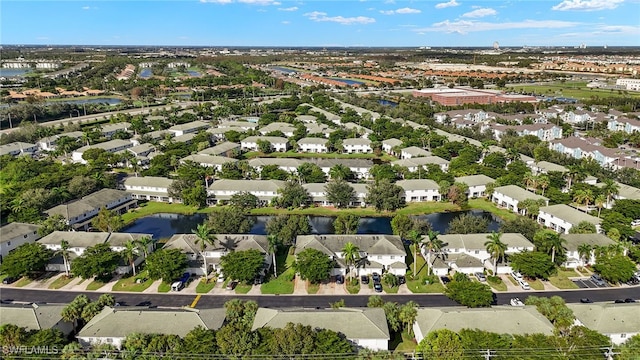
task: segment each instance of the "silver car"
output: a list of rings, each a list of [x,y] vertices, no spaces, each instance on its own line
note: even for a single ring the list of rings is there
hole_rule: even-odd
[[[485,275],[484,274],[480,272],[477,272],[474,274],[477,279],[481,282],[485,282],[487,280]]]

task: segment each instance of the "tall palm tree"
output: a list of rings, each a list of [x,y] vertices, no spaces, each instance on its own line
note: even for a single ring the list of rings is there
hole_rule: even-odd
[[[142,237],[136,241],[136,244],[139,249],[142,253],[145,259],[149,254],[149,245],[153,244],[153,242],[154,242],[152,238],[148,236],[144,236]]]
[[[580,259],[583,260],[584,264],[588,264],[589,261],[591,256],[592,246],[588,244],[584,243],[579,245],[577,249]]]
[[[337,164],[330,168],[329,173],[331,179],[337,179],[346,180],[350,177],[351,171],[347,166],[341,164]]]
[[[486,236],[488,240],[484,243],[486,250],[491,256],[493,260],[493,275],[497,274],[497,263],[499,260],[504,258],[507,249],[507,245],[501,241],[502,232],[498,232],[492,231],[492,233]]]
[[[577,165],[569,165],[568,167],[567,165],[568,171],[567,175],[568,183],[568,188],[571,189],[573,182],[578,181],[585,178],[585,175],[584,170],[581,166]]]
[[[138,250],[137,244],[134,241],[130,240],[125,243],[125,247],[122,251],[122,255],[124,256],[131,266],[133,271],[133,276],[136,276],[136,270],[135,261]]]
[[[272,255],[273,268],[274,276],[277,277],[276,256],[277,251],[279,246],[279,242],[278,238],[274,235],[269,235],[267,236],[268,244],[268,249],[269,251]]]
[[[593,198],[593,193],[591,190],[587,189],[579,189],[581,190],[576,190],[573,196],[573,201],[574,201],[579,204],[584,204],[588,209],[588,205]]]
[[[606,204],[607,208],[609,208],[611,201],[613,197],[619,194],[619,190],[620,188],[619,186],[614,180],[610,179],[606,179],[603,181],[604,185],[602,188],[602,190],[606,197]]]
[[[556,233],[550,233],[546,240],[547,242],[546,246],[547,246],[551,253],[551,257],[552,263],[555,263],[555,254],[564,254],[566,250],[565,246],[563,246],[567,242]]]
[[[63,239],[62,241],[61,239],[59,254],[62,256],[63,260],[63,264],[65,269],[65,273],[66,277],[69,277],[69,245],[68,241]]]
[[[538,185],[542,190],[542,195],[544,196],[545,189],[549,187],[550,183],[550,180],[548,176],[543,174],[543,175],[538,176]]]
[[[427,250],[427,274],[430,274],[431,260],[431,253],[439,253],[444,245],[443,241],[437,237],[441,234],[437,231],[429,230],[427,237],[423,243],[423,247]],[[416,273],[415,266],[414,267],[414,277]],[[414,258],[414,265],[416,262]]]
[[[351,242],[347,242],[344,246],[341,251],[346,263],[350,276],[353,276],[353,274],[350,270],[350,265],[355,267],[356,262],[360,257],[360,248]]]
[[[195,230],[192,230],[192,232],[196,237],[195,244],[199,246],[200,254],[203,260],[205,282],[208,282],[208,268],[205,255],[205,251],[208,245],[212,245],[215,241],[215,237],[213,236],[212,231],[207,225],[208,224],[202,223],[204,224],[199,224]]]
[[[598,218],[600,218],[601,210],[603,208],[606,201],[606,199],[604,195],[602,193],[595,198],[595,204],[598,209]]]

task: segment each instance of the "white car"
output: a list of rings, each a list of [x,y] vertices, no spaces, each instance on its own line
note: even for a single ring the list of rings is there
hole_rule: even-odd
[[[520,273],[515,271],[510,274],[513,278],[519,282],[519,281],[523,279],[522,273],[521,275]]]
[[[510,301],[511,306],[517,307],[521,307],[526,305],[518,298],[512,298]]]
[[[518,281],[520,285],[523,290],[530,290],[530,284],[524,280],[522,279]]]

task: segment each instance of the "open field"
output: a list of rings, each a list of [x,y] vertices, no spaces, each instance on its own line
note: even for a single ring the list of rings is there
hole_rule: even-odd
[[[595,96],[602,97],[618,97],[623,95],[636,98],[640,98],[640,93],[636,92],[628,92],[620,90],[608,89],[594,89],[585,87],[587,83],[583,81],[584,82],[556,82],[547,84],[525,85],[516,84],[509,88],[515,91],[522,91],[528,93],[533,93],[544,96],[561,97],[574,98],[580,100],[588,99]]]

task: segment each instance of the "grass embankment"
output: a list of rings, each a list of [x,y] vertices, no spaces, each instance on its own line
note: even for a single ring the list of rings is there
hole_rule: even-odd
[[[406,275],[407,287],[412,293],[444,293],[445,289],[443,285],[439,282],[431,281],[427,285],[426,281],[428,280],[426,261],[422,256],[418,254],[416,263],[417,267],[417,272],[415,278],[413,275],[414,267],[412,246],[407,249],[407,261],[409,264],[409,270]],[[387,289],[383,286],[385,290]]]
[[[146,202],[141,204],[138,208],[133,209],[122,215],[123,221],[128,224],[140,218],[151,215],[161,213],[169,213],[187,215],[192,215],[195,213],[209,213],[215,211],[215,207],[210,207],[201,209],[191,206],[187,206],[183,204],[173,204],[158,202]]]
[[[347,280],[345,285],[346,289],[349,294],[358,294],[360,290],[360,284],[359,279],[355,278],[351,278]]]
[[[392,217],[397,214],[416,215],[420,215],[440,212],[457,211],[461,209],[458,206],[450,203],[438,202],[422,202],[418,203],[411,203],[403,208],[393,212],[377,212],[373,207],[359,208],[339,209],[332,207],[313,207],[302,209],[295,209],[291,210],[280,208],[268,207],[255,209],[251,211],[251,215],[279,215],[288,214],[318,216],[328,216],[335,217],[341,214],[351,214],[363,217]]]
[[[512,220],[517,219],[518,215],[506,209],[498,208],[495,204],[488,200],[484,198],[479,198],[475,199],[469,199],[468,203],[467,210],[477,209],[489,212],[495,215],[504,220]]]
[[[246,294],[252,289],[252,285],[247,284],[243,283],[239,283],[236,287],[235,289],[235,293],[238,294]]]
[[[21,278],[14,283],[14,287],[23,287],[29,284],[34,280],[26,276]]]
[[[319,290],[320,286],[320,284],[308,283],[307,286],[307,293],[310,294],[317,294]]]
[[[112,287],[112,291],[120,291],[141,292],[147,289],[153,284],[154,280],[148,279],[148,273],[146,270],[134,276],[131,276],[120,280]],[[138,283],[137,282],[139,278],[142,282]]]
[[[293,263],[295,262],[295,258],[293,254],[289,255],[288,251],[279,253],[276,257],[276,261],[278,272],[278,277],[272,277],[265,283],[261,285],[261,294],[292,294],[294,290],[294,283],[295,271],[293,268]]]
[[[496,276],[487,276],[487,282],[491,288],[492,288],[497,291],[506,291],[507,287],[500,277]]]
[[[558,97],[566,97],[584,100],[596,96],[601,98],[608,97],[620,97],[624,96],[629,97],[640,97],[639,94],[632,92],[627,92],[623,90],[619,94],[618,90],[589,88],[586,87],[587,82],[554,82],[554,83],[534,85],[520,85],[509,87],[515,91],[522,91],[528,93],[535,93],[543,96]]]
[[[107,284],[107,282],[103,282],[99,280],[95,280],[93,281],[87,285],[86,290],[89,291],[94,291],[99,289],[105,285]]]
[[[526,280],[530,285],[530,287],[534,290],[540,291],[544,290],[544,285],[540,279],[535,279],[537,280]]]
[[[48,287],[48,288],[53,290],[62,288],[63,287],[70,283],[74,278],[74,277],[69,276],[68,278],[66,275],[62,275],[52,282]]]
[[[560,289],[576,289],[580,288],[569,278],[573,277],[577,277],[580,275],[576,271],[572,270],[568,270],[558,269],[557,273],[549,278],[549,282],[556,287]]]

